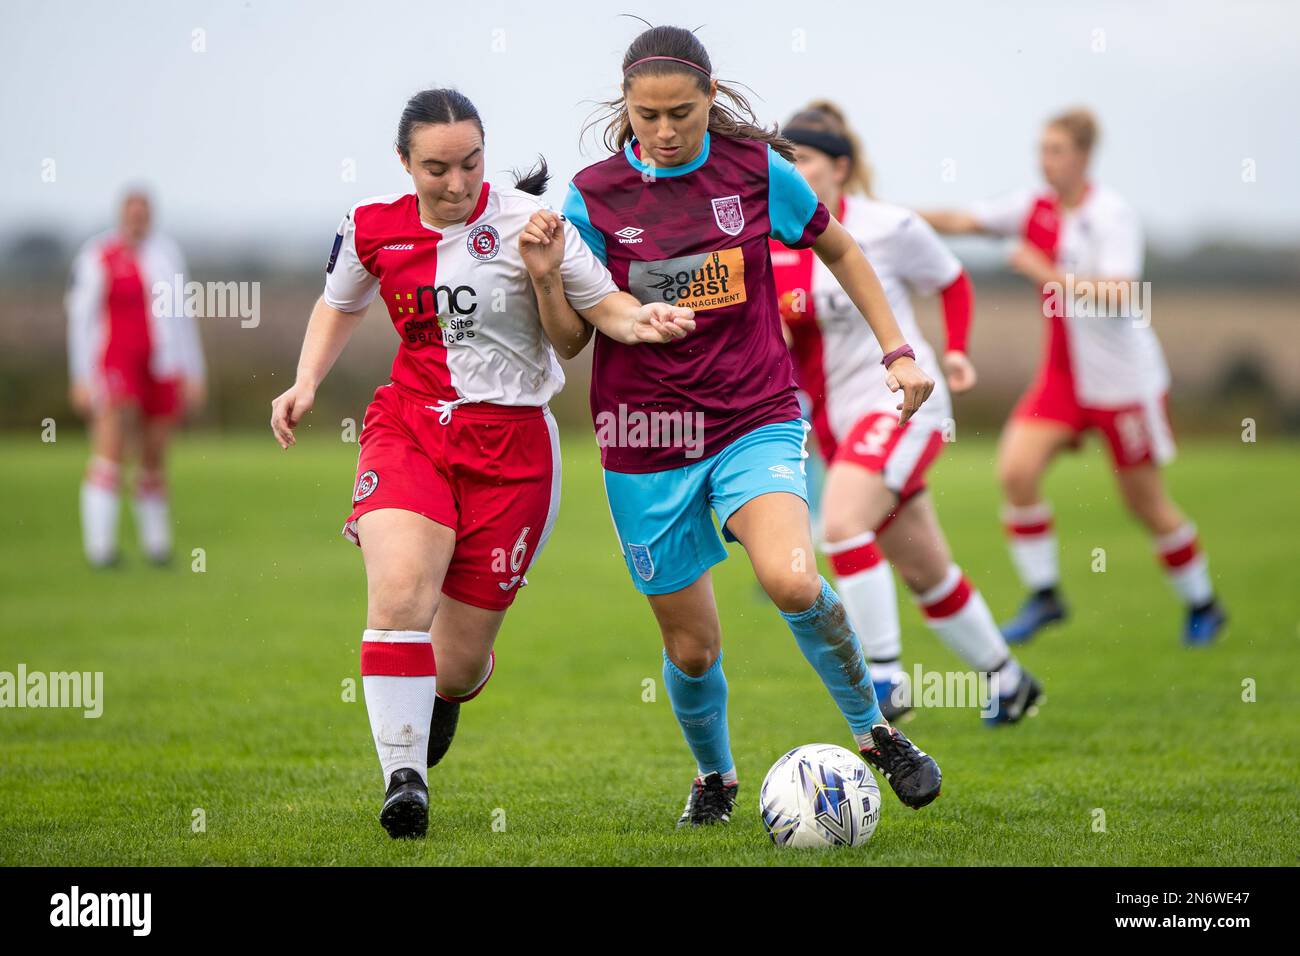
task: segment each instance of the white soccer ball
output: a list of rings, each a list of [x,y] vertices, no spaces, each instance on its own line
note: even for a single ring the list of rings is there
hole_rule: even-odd
[[[877,826],[881,805],[880,791],[871,769],[860,757],[841,747],[827,744],[810,744],[795,748],[777,760],[766,775],[760,793],[760,811],[767,833],[778,847],[830,847],[863,845],[870,839]]]

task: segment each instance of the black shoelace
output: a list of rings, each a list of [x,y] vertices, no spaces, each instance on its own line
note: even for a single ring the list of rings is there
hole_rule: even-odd
[[[890,747],[881,747],[879,751],[886,770],[891,775],[906,776],[915,769],[918,763],[914,747],[904,741],[900,734],[890,732]]]
[[[729,813],[728,801],[725,786],[710,787],[703,780],[696,783],[697,791],[697,797],[693,809],[692,820],[713,819]]]

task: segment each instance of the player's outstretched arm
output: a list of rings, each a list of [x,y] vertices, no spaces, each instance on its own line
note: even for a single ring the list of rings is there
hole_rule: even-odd
[[[321,297],[313,308],[305,336],[294,385],[275,399],[272,404],[271,428],[281,447],[286,449],[296,443],[293,430],[313,405],[316,390],[337,359],[366,312],[345,312],[331,306]]]
[[[865,317],[885,355],[905,347],[906,343],[879,280],[861,248],[839,222],[832,218],[813,246],[813,250],[826,265],[860,313]],[[888,385],[891,391],[902,391],[900,424],[905,423],[920,407],[932,392],[935,383],[916,364],[913,359],[905,355],[893,359],[886,369]]]
[[[626,344],[661,344],[674,341],[691,333],[695,327],[694,312],[689,309],[671,306],[665,303],[642,304],[630,294],[620,291],[607,296],[591,308],[582,310],[582,315],[594,326],[610,337]]]
[[[918,210],[917,214],[939,233],[952,235],[973,234],[984,234],[986,231],[976,217],[970,213],[958,210]]]

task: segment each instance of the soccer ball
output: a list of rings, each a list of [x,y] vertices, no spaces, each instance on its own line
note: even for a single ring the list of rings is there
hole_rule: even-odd
[[[775,844],[784,847],[830,847],[863,845],[870,839],[877,826],[881,805],[879,787],[870,769],[862,759],[844,748],[827,744],[810,744],[795,748],[777,760],[766,775],[760,793],[760,810],[766,830]]]

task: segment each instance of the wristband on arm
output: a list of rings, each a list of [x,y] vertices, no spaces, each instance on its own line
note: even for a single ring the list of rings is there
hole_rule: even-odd
[[[882,360],[882,365],[887,369],[898,359],[904,357],[909,357],[915,361],[915,353],[909,344],[905,344],[885,354]]]

